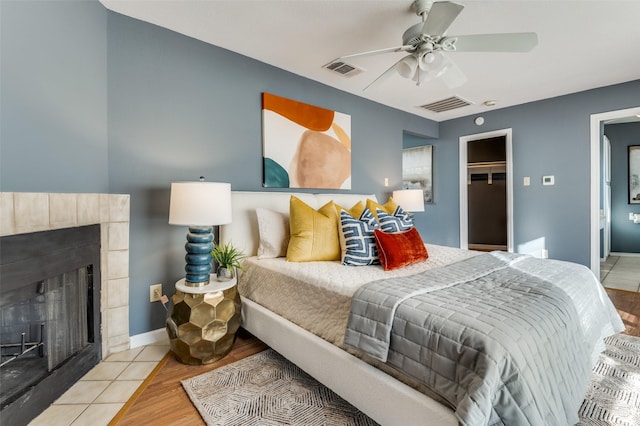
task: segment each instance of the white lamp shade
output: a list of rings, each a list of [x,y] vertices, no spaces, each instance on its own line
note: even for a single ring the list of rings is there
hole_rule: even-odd
[[[421,212],[425,211],[423,194],[423,190],[419,189],[405,189],[403,190],[399,190],[393,191],[393,198],[394,202],[400,206],[404,210],[408,212]]]
[[[209,226],[227,224],[232,222],[231,205],[231,189],[229,183],[201,182],[175,182],[171,184],[171,190],[169,216],[169,224],[175,225],[198,226]]]

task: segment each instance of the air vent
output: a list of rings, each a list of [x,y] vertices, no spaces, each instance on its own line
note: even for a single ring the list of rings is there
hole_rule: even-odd
[[[358,74],[362,72],[362,69],[350,64],[340,61],[334,61],[322,66],[325,68],[341,75],[350,77]]]
[[[448,111],[459,108],[471,105],[471,103],[461,98],[454,96],[448,98],[420,106],[422,108],[436,113]]]

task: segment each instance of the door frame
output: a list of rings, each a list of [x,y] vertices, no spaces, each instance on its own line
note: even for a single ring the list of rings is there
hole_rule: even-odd
[[[505,136],[506,162],[506,179],[507,201],[507,248],[509,252],[513,252],[514,243],[513,208],[513,170],[512,163],[513,159],[512,150],[512,128],[507,128],[488,132],[462,136],[459,139],[459,191],[460,199],[459,203],[460,207],[460,248],[468,249],[468,203],[467,164],[467,143],[475,140],[491,138]]]
[[[606,261],[611,251],[611,178],[611,145],[610,141],[606,135],[602,135],[603,148],[601,152],[603,156],[601,164],[601,169],[603,204],[604,216],[601,218],[601,226],[604,230],[603,234],[604,240],[599,243],[603,248],[603,252],[600,261]]]
[[[601,170],[600,140],[603,134],[601,130],[602,122],[613,119],[628,117],[640,114],[640,106],[631,108],[600,113],[590,115],[590,204],[590,268],[596,277],[600,277],[600,196]]]

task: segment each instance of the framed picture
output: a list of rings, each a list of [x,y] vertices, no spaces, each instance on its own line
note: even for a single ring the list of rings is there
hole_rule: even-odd
[[[262,94],[263,132],[263,186],[273,188],[351,189],[351,119],[350,115],[288,99],[267,93]]]
[[[640,145],[628,146],[628,168],[629,174],[628,178],[629,200],[629,204],[640,204]]]
[[[425,203],[433,203],[433,161],[433,145],[426,145],[418,147],[403,149],[402,158],[402,189],[422,189]]]

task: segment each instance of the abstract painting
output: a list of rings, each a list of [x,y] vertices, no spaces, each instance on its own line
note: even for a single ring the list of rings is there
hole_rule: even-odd
[[[432,144],[419,147],[403,149],[402,156],[402,189],[422,189],[425,203],[432,203],[433,199],[432,162],[433,148]]]
[[[263,130],[263,187],[276,188],[351,189],[351,119],[349,115],[269,94],[264,92],[262,96]]]

